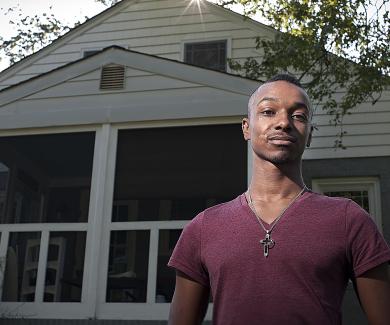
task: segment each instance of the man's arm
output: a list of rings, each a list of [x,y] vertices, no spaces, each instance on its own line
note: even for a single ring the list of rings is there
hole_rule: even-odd
[[[169,321],[168,325],[197,325],[201,324],[207,310],[209,298],[209,289],[206,287],[196,282],[180,271],[176,271],[176,281],[175,290],[170,309]]]
[[[367,316],[370,325],[386,325],[390,324],[390,270],[387,263],[385,263],[366,272],[355,280],[359,297],[363,308]]]

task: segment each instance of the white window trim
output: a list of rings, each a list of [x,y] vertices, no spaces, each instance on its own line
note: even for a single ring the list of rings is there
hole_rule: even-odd
[[[364,190],[368,192],[368,196],[370,209],[370,214],[373,219],[381,232],[382,232],[382,224],[381,201],[380,182],[379,178],[375,177],[347,177],[345,178],[337,178],[315,179],[312,180],[312,187],[313,191],[320,193],[328,192],[333,191],[341,191]]]
[[[232,37],[230,36],[224,36],[226,37],[220,36],[222,37],[203,38],[191,39],[186,39],[181,41],[180,50],[180,61],[184,63],[185,53],[185,45],[191,43],[204,43],[216,41],[221,41],[226,40],[226,57],[228,61],[232,56]],[[226,62],[226,72],[231,74],[231,70],[229,66],[228,62]]]

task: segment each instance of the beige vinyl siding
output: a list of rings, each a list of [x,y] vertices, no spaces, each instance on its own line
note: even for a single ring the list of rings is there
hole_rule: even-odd
[[[343,143],[348,149],[339,149],[335,150],[334,145],[337,135],[340,131],[340,127],[334,127],[331,123],[332,117],[327,114],[319,107],[313,119],[318,129],[314,131],[314,136],[311,146],[303,156],[308,159],[347,157],[390,156],[390,91],[387,91],[382,94],[381,100],[374,105],[368,100],[352,110],[352,114],[345,115],[343,122],[343,129],[346,133],[343,137]],[[341,97],[342,93],[339,93],[337,97]]]
[[[372,122],[364,124],[359,123],[346,125],[344,129],[347,133],[346,137],[358,136],[365,135],[390,135],[390,122],[388,119],[380,123],[374,122],[373,124]],[[318,130],[315,131],[314,134],[316,138],[325,137],[334,137],[336,134],[336,130],[332,127],[328,125],[321,125]],[[316,141],[313,142],[316,144]],[[362,118],[365,116],[361,116]]]
[[[160,37],[163,42],[164,36],[173,35],[180,35],[179,38],[183,39],[181,35],[186,34],[192,35],[195,34],[200,34],[204,35],[205,32],[211,32],[211,36],[213,32],[226,32],[227,30],[232,31],[234,30],[247,31],[239,26],[229,26],[230,24],[223,22],[216,22],[214,23],[209,23],[202,25],[198,24],[184,25],[179,28],[176,26],[161,26],[158,28],[154,27],[150,28],[130,29],[114,32],[114,36],[112,32],[91,33],[87,33],[75,39],[72,43],[84,43],[98,41],[109,41],[113,39],[120,40],[125,40],[132,44],[131,41],[134,38],[156,37]]]
[[[345,158],[369,157],[390,156],[390,152],[389,145],[378,145],[374,144],[370,145],[358,145],[348,146],[347,150],[339,149],[335,149],[332,145],[335,139],[329,139],[327,145],[323,147],[318,147],[316,148],[312,147],[307,149],[303,155],[303,159],[309,160],[310,159],[322,159]]]
[[[80,59],[80,54],[76,52],[72,52],[68,53],[52,54],[39,60],[39,65],[50,64],[55,64],[62,63],[62,64],[71,62]]]
[[[140,19],[136,14],[134,19],[129,19],[125,21],[117,21],[107,22],[93,29],[93,33],[106,32],[111,32],[115,31],[145,29],[153,28],[163,26],[174,26],[178,27],[202,23],[206,24],[222,22],[220,23],[228,23],[228,21],[222,17],[218,17],[212,14],[203,14],[201,20],[198,13],[193,14],[182,16],[176,17],[178,16],[159,18],[155,17],[145,18]],[[149,15],[151,13],[148,11]]]
[[[0,90],[8,87],[19,83],[23,81],[27,80],[37,75],[35,74],[18,74],[16,75],[11,77],[7,79],[2,83],[1,82]]]
[[[23,70],[23,75],[29,75],[34,76],[38,75],[42,73],[41,71],[44,70],[48,70],[44,72],[56,69],[57,68],[69,62],[61,62],[63,63],[58,62],[47,64],[43,64],[39,62]],[[16,76],[20,75],[21,74],[17,74]]]

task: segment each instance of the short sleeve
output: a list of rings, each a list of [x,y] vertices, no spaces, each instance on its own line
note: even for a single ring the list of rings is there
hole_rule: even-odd
[[[390,261],[390,250],[388,245],[369,214],[353,201],[349,201],[346,208],[346,227],[348,244],[347,242],[348,255],[350,259],[354,277],[359,277],[367,271],[379,265]]]
[[[209,287],[209,279],[207,271],[202,262],[201,251],[201,237],[203,213],[199,213],[190,223],[186,225],[176,245],[168,264],[168,266],[176,269],[184,273],[195,281],[205,286]]]

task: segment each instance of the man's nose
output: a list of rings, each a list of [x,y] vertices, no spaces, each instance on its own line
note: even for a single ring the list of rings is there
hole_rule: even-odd
[[[275,126],[276,129],[280,130],[291,129],[292,127],[291,122],[292,124],[292,121],[288,113],[284,112],[279,112],[279,114],[277,114],[277,118]]]

